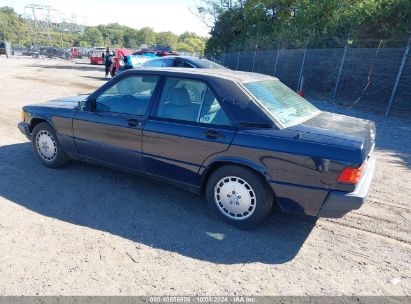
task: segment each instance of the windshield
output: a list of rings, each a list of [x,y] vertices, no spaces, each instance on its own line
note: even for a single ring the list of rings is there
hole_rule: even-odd
[[[266,110],[279,122],[285,127],[293,126],[309,119],[319,114],[321,112],[314,106],[278,80],[273,79],[271,80],[266,80],[253,82],[243,83],[243,85]]]

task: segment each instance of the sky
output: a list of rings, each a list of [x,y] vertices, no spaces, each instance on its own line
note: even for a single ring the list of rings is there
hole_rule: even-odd
[[[77,17],[78,21],[86,20],[86,25],[94,25],[112,23],[117,23],[135,28],[141,28],[146,26],[151,27],[157,32],[164,31],[171,31],[176,34],[180,34],[186,31],[194,32],[202,36],[207,36],[209,29],[193,13],[197,4],[201,3],[201,0],[0,0],[0,6],[11,6],[20,14],[24,14],[24,7],[29,4],[47,5],[57,10],[61,18],[64,13],[64,18],[70,19],[74,13]]]

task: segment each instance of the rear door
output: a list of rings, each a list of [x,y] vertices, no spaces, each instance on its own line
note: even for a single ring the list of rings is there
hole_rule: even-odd
[[[155,76],[128,75],[122,78],[111,86],[99,94],[95,99],[90,101],[91,107],[78,111],[73,121],[73,129],[76,146],[80,154],[106,163],[130,169],[138,170],[142,170],[142,132],[148,111],[159,77]]]
[[[198,171],[205,159],[214,154],[227,150],[232,141],[236,131],[227,115],[216,98],[211,87],[202,81],[180,78],[169,77],[165,79],[163,87],[154,116],[146,121],[143,134],[143,162],[144,170],[150,173],[188,184],[199,185]]]

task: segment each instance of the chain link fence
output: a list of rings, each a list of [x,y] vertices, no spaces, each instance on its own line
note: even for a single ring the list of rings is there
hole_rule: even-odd
[[[261,50],[257,48],[253,51],[229,51],[218,54],[209,54],[205,57],[222,64],[231,69],[261,73],[278,77],[285,84],[296,91],[302,90],[306,98],[311,99],[322,100],[343,106],[369,112],[411,118],[411,64],[410,37],[409,41],[371,40],[355,42],[348,40],[330,47],[330,43],[318,46],[306,44],[306,48],[287,48],[280,42],[276,48],[271,50]]]

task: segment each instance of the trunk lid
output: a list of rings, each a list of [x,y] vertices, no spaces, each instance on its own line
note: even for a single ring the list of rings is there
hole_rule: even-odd
[[[354,146],[360,147],[362,159],[361,163],[365,161],[374,148],[376,132],[375,124],[373,121],[327,112],[321,112],[320,114],[298,125],[293,126],[289,128],[306,134],[308,136],[314,138],[318,136],[322,138],[327,137],[329,138],[330,142],[349,143],[349,142],[356,143]]]

